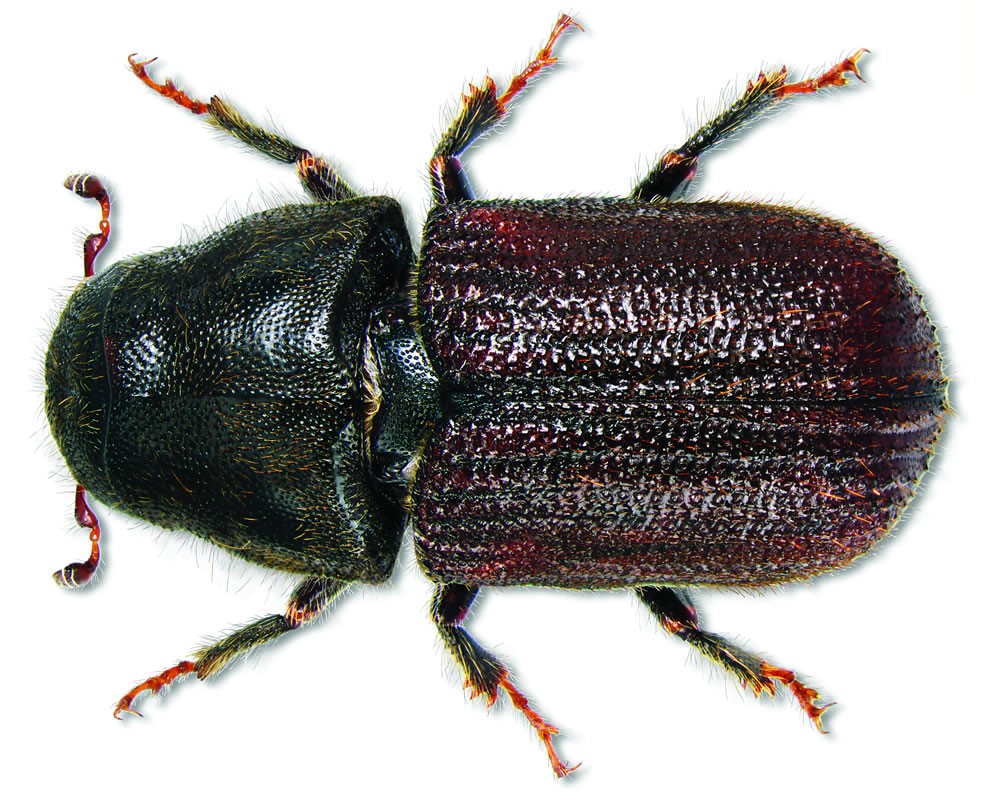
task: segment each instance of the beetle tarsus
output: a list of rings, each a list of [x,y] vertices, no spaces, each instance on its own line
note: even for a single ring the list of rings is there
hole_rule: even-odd
[[[168,79],[161,83],[157,82],[148,74],[146,67],[155,61],[157,57],[144,60],[136,59],[137,53],[128,55],[128,62],[135,76],[151,89],[197,115],[206,114],[209,110],[209,105],[191,97],[177,87],[172,81]]]
[[[521,71],[513,77],[506,90],[496,101],[501,116],[506,113],[508,104],[527,86],[528,80],[539,73],[545,68],[553,65],[558,61],[552,52],[559,37],[572,27],[583,30],[581,25],[568,15],[562,14],[555,25],[546,43],[539,51],[535,58]],[[487,82],[492,85],[492,80],[487,77]]]
[[[861,48],[817,77],[782,86],[775,91],[775,97],[780,98],[788,95],[813,93],[823,88],[846,85],[848,81],[847,75],[852,74],[860,81],[865,81],[858,70],[858,62],[863,55],[870,52],[867,48]]]
[[[185,660],[155,676],[151,677],[135,687],[119,700],[114,710],[113,715],[115,719],[122,720],[122,713],[128,713],[142,717],[141,713],[132,708],[132,704],[136,697],[147,690],[157,694],[166,686],[170,684],[176,679],[196,671],[196,662]]]
[[[507,694],[513,706],[525,716],[529,723],[534,729],[545,747],[553,771],[558,778],[565,777],[580,767],[580,762],[570,768],[559,758],[554,749],[552,741],[553,736],[559,734],[559,729],[550,724],[538,713],[531,707],[527,699],[511,682],[506,672],[497,684]],[[493,702],[496,698],[496,693],[493,693]]]
[[[822,716],[835,702],[823,704],[818,703],[821,697],[818,691],[805,685],[798,680],[793,671],[777,667],[766,662],[762,662],[760,668],[761,675],[770,679],[775,679],[788,688],[803,710],[822,734],[829,734],[822,726]]]
[[[470,689],[470,698],[483,697],[488,708],[496,703],[500,690],[506,693],[513,707],[522,713],[544,746],[553,772],[559,778],[565,777],[580,767],[580,762],[570,767],[559,757],[554,748],[552,738],[560,733],[559,729],[547,721],[537,711],[532,708],[526,696],[514,686],[510,679],[508,670],[503,666],[501,675],[492,686],[483,688],[467,678],[464,685]]]

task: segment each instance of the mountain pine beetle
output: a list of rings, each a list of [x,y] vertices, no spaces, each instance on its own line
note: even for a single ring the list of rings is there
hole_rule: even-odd
[[[506,666],[461,626],[481,586],[533,585],[581,589],[630,588],[660,622],[758,695],[785,686],[819,729],[826,704],[795,674],[702,629],[690,592],[696,586],[751,588],[801,580],[846,565],[877,543],[894,526],[927,467],[947,408],[947,388],[935,333],[918,292],[886,248],[844,224],[790,207],[737,202],[686,202],[684,196],[701,156],[738,130],[796,96],[848,83],[861,51],[812,79],[790,83],[784,70],[760,74],[732,104],[659,161],[625,198],[476,202],[459,157],[473,142],[496,128],[531,78],[555,62],[554,45],[576,22],[562,15],[536,57],[500,93],[492,79],[471,86],[428,164],[433,203],[416,259],[396,200],[358,195],[325,160],[247,119],[217,96],[204,103],[149,75],[148,62],[129,57],[134,74],[149,87],[273,159],[294,165],[312,201],[255,213],[194,244],[134,257],[95,274],[94,263],[109,235],[110,199],[98,178],[74,175],[66,186],[102,205],[101,229],[84,244],[85,279],[62,313],[46,357],[46,408],[53,434],[78,484],[75,516],[90,531],[91,557],[54,575],[61,585],[82,586],[98,566],[100,527],[85,494],[154,524],[188,530],[253,563],[302,576],[284,613],[259,619],[131,689],[118,703],[114,716],[132,712],[135,698],[188,674],[208,678],[243,654],[318,617],[349,584],[386,581],[407,527],[413,528],[419,565],[436,586],[430,614],[473,695],[493,703],[502,690],[536,730],[557,776],[572,771],[552,748],[556,732],[511,682]]]

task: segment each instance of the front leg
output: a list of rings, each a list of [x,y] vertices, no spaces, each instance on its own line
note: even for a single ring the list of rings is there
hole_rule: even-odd
[[[556,755],[551,738],[560,731],[543,719],[541,715],[532,709],[527,699],[510,681],[508,668],[496,657],[482,648],[461,626],[478,592],[478,588],[457,584],[438,584],[431,609],[431,616],[445,645],[461,669],[464,677],[464,686],[470,688],[473,698],[484,696],[488,707],[495,703],[501,689],[507,694],[513,706],[525,716],[545,746],[551,766],[557,777],[564,777],[580,765],[569,767]]]
[[[191,97],[168,79],[157,83],[145,69],[156,59],[140,60],[133,54],[128,57],[133,74],[148,87],[196,115],[206,115],[213,124],[257,151],[279,162],[295,165],[300,180],[309,194],[317,201],[337,201],[357,197],[356,191],[342,179],[329,162],[292,142],[282,135],[257,124],[243,115],[233,106],[216,95],[206,103]]]
[[[200,681],[213,676],[237,659],[289,631],[297,629],[319,617],[348,585],[347,581],[325,578],[306,578],[295,588],[284,613],[267,616],[236,630],[197,652],[192,660],[184,660],[139,684],[120,699],[114,711],[114,718],[121,718],[121,712],[142,715],[131,707],[136,697],[147,691],[157,693],[176,679],[194,673]]]
[[[509,105],[527,85],[529,79],[558,61],[552,52],[558,38],[571,27],[580,28],[579,23],[563,13],[558,20],[545,44],[532,61],[513,78],[505,91],[498,96],[495,81],[488,75],[481,85],[470,85],[468,93],[463,95],[459,112],[441,139],[429,164],[431,187],[435,205],[470,200],[475,197],[459,157],[474,141],[490,132],[507,116]]]

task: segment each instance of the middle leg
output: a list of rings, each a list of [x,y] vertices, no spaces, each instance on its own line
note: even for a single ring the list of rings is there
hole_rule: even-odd
[[[513,78],[505,91],[498,96],[496,82],[488,75],[480,86],[470,85],[468,94],[463,95],[459,112],[441,139],[429,164],[431,187],[435,205],[470,200],[475,197],[459,157],[471,144],[494,129],[507,116],[509,105],[527,85],[529,79],[558,61],[552,51],[560,36],[572,27],[582,28],[577,22],[564,13],[559,18],[546,43],[531,62]]]
[[[457,584],[438,584],[431,609],[431,615],[446,647],[458,664],[465,678],[463,684],[471,689],[472,697],[484,696],[488,707],[495,703],[501,688],[508,696],[513,706],[523,714],[534,729],[545,746],[551,766],[557,777],[564,777],[580,765],[569,767],[556,755],[551,738],[560,731],[532,709],[527,699],[510,681],[508,669],[498,658],[481,647],[461,626],[478,592],[478,588]]]

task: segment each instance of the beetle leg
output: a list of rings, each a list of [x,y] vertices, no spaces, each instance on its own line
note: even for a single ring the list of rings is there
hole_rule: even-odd
[[[557,59],[552,52],[558,38],[571,27],[582,28],[577,22],[564,13],[558,19],[546,43],[531,62],[513,78],[505,91],[498,96],[495,82],[488,74],[481,85],[470,84],[468,93],[463,94],[459,112],[441,139],[429,164],[431,187],[435,205],[474,199],[474,194],[459,157],[475,140],[491,132],[508,113],[509,105],[519,93],[525,89],[529,80],[545,68],[555,64]]]
[[[556,755],[551,738],[560,731],[532,709],[526,697],[511,683],[507,667],[495,656],[481,647],[461,626],[478,592],[478,588],[457,584],[438,584],[430,612],[444,644],[460,667],[465,678],[464,686],[469,687],[473,698],[484,696],[489,707],[496,703],[500,688],[507,694],[513,706],[525,716],[544,745],[552,768],[557,777],[564,777],[580,765],[569,767]]]
[[[817,77],[790,84],[786,83],[787,69],[783,67],[779,71],[760,72],[757,79],[748,82],[745,92],[730,106],[704,125],[679,148],[663,154],[648,175],[632,189],[632,198],[649,201],[655,198],[681,200],[696,173],[699,157],[759,117],[780,101],[792,95],[813,93],[823,88],[847,84],[847,74],[853,74],[860,79],[857,63],[866,50],[861,49]]]
[[[818,729],[823,733],[822,715],[832,704],[818,704],[820,696],[817,691],[802,684],[791,670],[777,667],[758,656],[740,648],[719,635],[706,632],[699,627],[697,613],[690,597],[685,590],[662,587],[644,586],[635,589],[637,596],[650,610],[668,632],[686,641],[703,654],[738,679],[744,687],[749,687],[756,697],[766,692],[773,697],[776,691],[776,682],[786,686]]]
[[[352,198],[358,195],[338,174],[330,163],[293,143],[282,135],[264,128],[246,118],[231,105],[217,96],[213,96],[208,103],[194,99],[178,88],[168,79],[161,83],[153,80],[145,68],[156,59],[137,60],[133,53],[128,58],[132,70],[141,81],[155,91],[197,115],[206,115],[212,123],[261,153],[275,160],[288,164],[295,164],[300,179],[308,192],[318,201],[334,201]]]
[[[345,580],[311,577],[303,580],[295,589],[284,613],[267,616],[236,630],[197,652],[192,660],[185,660],[136,686],[120,699],[114,711],[114,718],[121,718],[121,712],[142,715],[131,707],[135,698],[145,691],[157,692],[177,678],[193,673],[201,681],[216,674],[238,658],[246,655],[260,646],[319,617],[332,603],[348,584]]]

